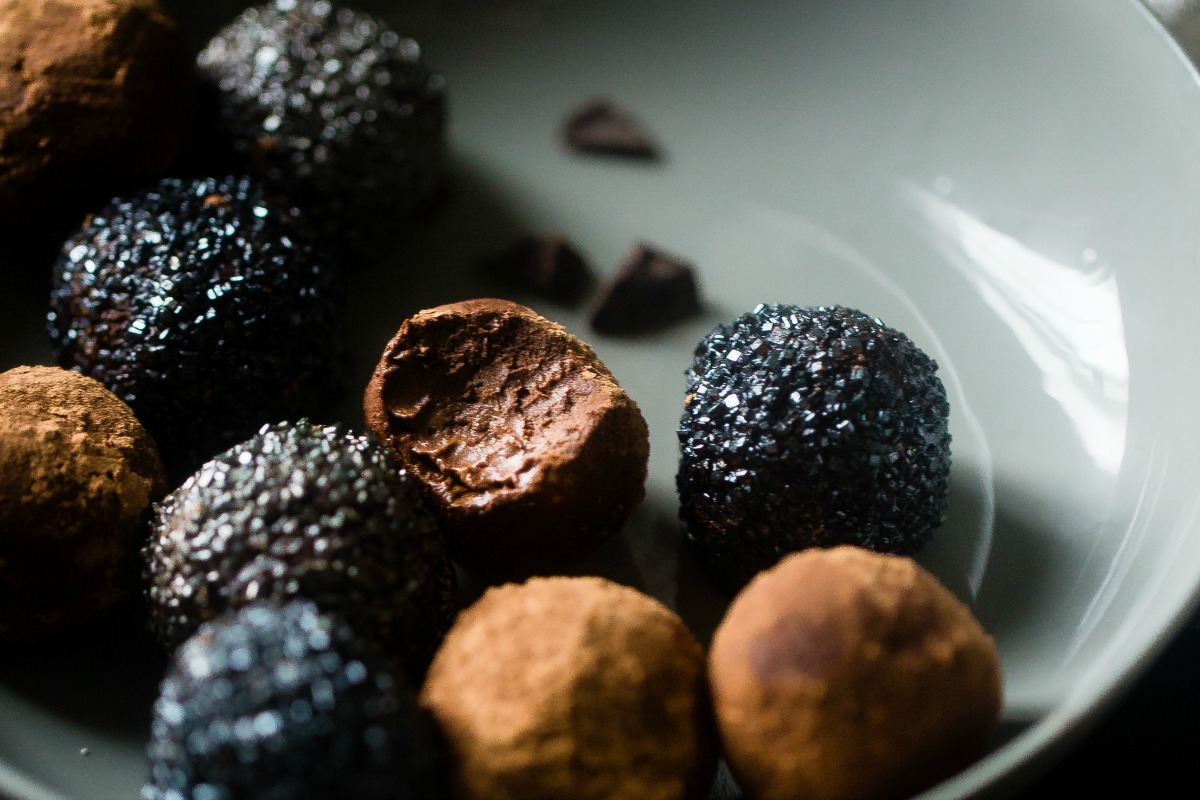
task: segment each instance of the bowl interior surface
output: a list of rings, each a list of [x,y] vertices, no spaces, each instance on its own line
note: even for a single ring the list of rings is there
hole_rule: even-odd
[[[930,796],[1000,793],[1044,751],[1063,743],[1141,669],[1191,608],[1200,578],[1199,432],[1186,401],[1200,394],[1200,372],[1193,363],[1200,235],[1191,211],[1200,191],[1200,89],[1194,72],[1149,14],[1136,2],[908,2],[757,0],[747,3],[610,0],[416,0],[358,3],[420,42],[427,59],[447,77],[454,189],[445,206],[382,258],[349,276],[351,365],[363,388],[380,351],[404,318],[421,308],[496,292],[475,266],[525,231],[562,231],[607,275],[635,241],[654,242],[695,262],[705,306],[702,316],[652,336],[610,339],[591,332],[586,313],[511,294],[589,341],[641,407],[652,432],[647,499],[621,534],[584,566],[645,589],[671,605],[706,639],[723,605],[680,553],[674,480],[684,373],[697,339],[759,303],[854,306],[903,331],[937,360],[950,396],[954,467],[949,516],[919,559],[971,606],[1000,647],[1006,682],[1004,722],[990,756]],[[144,748],[153,694],[166,659],[137,633],[117,625],[47,649],[0,658],[0,788],[19,798],[134,798],[145,776]],[[596,96],[612,96],[637,114],[663,145],[664,159],[652,165],[573,155],[562,146],[558,130],[567,111]],[[37,302],[0,295],[0,368],[51,360]],[[235,4],[173,4],[182,29],[195,47],[235,15]],[[346,403],[344,422],[362,427],[357,395]]]

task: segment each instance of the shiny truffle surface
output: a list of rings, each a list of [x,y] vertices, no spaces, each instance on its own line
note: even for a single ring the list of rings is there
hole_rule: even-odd
[[[401,657],[410,673],[419,678],[456,612],[456,579],[441,533],[407,477],[371,439],[338,429],[303,423],[274,425],[209,462],[156,507],[151,540],[144,557],[152,626],[166,646],[176,646],[206,620],[258,600],[310,599],[324,610],[336,610],[363,636],[387,654]]]
[[[77,204],[97,187],[127,186],[160,176],[183,148],[191,118],[194,85],[173,20],[157,0],[0,0],[0,222],[17,225],[36,224],[47,210],[83,214]]]
[[[328,235],[338,239],[369,240],[425,206],[442,184],[445,158],[445,102],[442,79],[425,65],[417,42],[397,34],[373,16],[321,0],[280,0],[248,9],[216,35],[198,56],[199,73],[218,90],[221,120],[236,149],[248,158],[249,168],[305,208]]]
[[[789,555],[775,567],[760,574],[734,599],[714,635],[707,660],[713,702],[729,767],[747,796],[761,800],[903,800],[960,771],[982,756],[1002,710],[1003,682],[996,645],[964,604],[912,559],[844,545]]]
[[[676,479],[686,534],[718,583],[731,592],[787,553],[809,547],[854,544],[885,553],[910,554],[921,548],[940,524],[947,505],[950,469],[949,405],[935,363],[906,336],[857,310],[840,307],[805,308],[785,305],[763,305],[712,332],[699,343],[686,378],[687,392],[678,434],[682,456]]]
[[[93,379],[54,367],[20,367],[0,373],[0,641],[32,640],[84,619],[137,591],[137,554],[146,537],[152,502],[162,498],[166,483],[155,443],[125,404]]]
[[[436,800],[445,797],[444,759],[433,728],[419,711],[406,685],[390,674],[372,651],[362,645],[349,627],[319,613],[313,604],[298,601],[280,607],[261,602],[205,625],[177,651],[162,683],[155,706],[149,745],[150,778],[141,793],[142,800],[386,800],[405,798]]]
[[[705,683],[703,650],[674,612],[640,591],[603,579],[554,577],[491,588],[458,618],[435,658],[420,698],[442,729],[451,755],[453,789],[460,800],[610,800],[617,798],[672,800],[703,797],[715,773],[716,745]]]
[[[382,353],[363,398],[366,423],[419,483],[448,536],[457,558],[492,569],[504,567],[511,574],[542,572],[591,549],[620,528],[643,497],[649,447],[647,425],[638,407],[591,348],[559,325],[516,303],[484,298],[426,309],[405,321]]]
[[[279,419],[324,415],[339,393],[339,330],[330,265],[304,241],[301,222],[250,179],[231,177],[190,181],[166,180],[147,192],[116,201],[88,219],[83,228],[65,243],[55,267],[48,326],[59,364],[96,378],[131,406],[158,442],[169,472],[180,480],[209,458]]]

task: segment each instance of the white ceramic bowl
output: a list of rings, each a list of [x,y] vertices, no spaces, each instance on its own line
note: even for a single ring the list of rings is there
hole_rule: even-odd
[[[707,307],[702,317],[653,336],[614,340],[591,333],[585,315],[515,295],[591,342],[647,414],[652,448],[647,502],[595,564],[677,606],[704,637],[721,607],[679,557],[674,480],[683,373],[697,338],[760,302],[854,305],[905,331],[939,362],[952,404],[953,484],[949,519],[919,558],[972,607],[999,644],[1006,677],[1006,708],[994,750],[977,765],[928,793],[931,798],[1010,794],[1105,708],[1162,647],[1192,607],[1200,580],[1200,433],[1192,410],[1200,391],[1200,361],[1195,352],[1200,243],[1194,212],[1200,192],[1200,90],[1195,73],[1153,18],[1134,0],[835,2],[764,0],[742,3],[611,0],[417,0],[361,4],[416,38],[449,83],[456,192],[448,206],[390,258],[353,275],[353,368],[364,382],[384,343],[405,316],[423,307],[487,293],[473,266],[523,230],[562,230],[608,274],[631,243],[648,239],[695,260]],[[144,780],[146,726],[162,659],[133,634],[106,631],[45,653],[4,654],[0,662],[0,794],[40,800],[128,800]],[[599,93],[615,96],[640,115],[665,147],[658,166],[575,156],[559,145],[558,128],[566,111]],[[49,358],[37,303],[0,294],[0,369]],[[232,5],[175,4],[186,34],[196,45],[235,14]],[[345,421],[362,424],[354,401]]]

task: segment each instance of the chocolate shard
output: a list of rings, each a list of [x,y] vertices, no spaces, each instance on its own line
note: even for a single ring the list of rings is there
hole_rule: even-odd
[[[619,335],[639,334],[667,327],[700,311],[697,281],[691,264],[680,257],[642,242],[631,248],[616,276],[606,285],[592,314],[591,325],[599,333]]]
[[[483,269],[490,277],[514,287],[528,291],[561,305],[574,306],[581,302],[595,282],[592,270],[575,245],[564,237],[556,234],[530,234],[523,237],[493,260],[484,264]]]
[[[582,105],[568,116],[563,129],[565,142],[570,149],[578,152],[595,153],[645,159],[656,159],[660,157],[660,148],[652,136],[632,113],[613,100],[606,98],[599,98]]]

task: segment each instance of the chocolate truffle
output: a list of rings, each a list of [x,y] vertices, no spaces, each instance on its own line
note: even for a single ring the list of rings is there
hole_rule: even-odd
[[[784,554],[808,547],[853,544],[882,552],[913,554],[923,546],[942,521],[949,495],[950,455],[949,408],[936,363],[902,333],[853,308],[764,305],[716,329],[699,343],[686,378],[686,399],[678,433],[682,455],[676,479],[686,534],[717,583],[734,592],[758,571],[774,564]]]
[[[83,619],[137,591],[137,551],[145,540],[151,505],[166,491],[163,470],[154,442],[124,403],[93,379],[53,367],[19,367],[0,374],[0,640],[32,639]]]
[[[382,355],[365,393],[366,422],[424,489],[458,557],[471,562],[534,569],[585,550],[619,528],[643,496],[649,446],[647,427],[639,409],[589,347],[558,325],[515,303],[481,298],[425,310],[405,321]]]
[[[127,187],[163,173],[182,149],[191,117],[193,83],[173,21],[156,0],[0,0],[0,220],[33,220],[47,208],[71,207],[95,187]]]
[[[220,120],[235,149],[247,157],[250,170],[305,208],[325,234],[347,244],[366,247],[426,206],[443,184],[445,169],[445,119],[444,79],[425,64],[418,43],[393,31],[377,17],[322,0],[279,0],[249,8],[215,36],[198,56],[199,73],[217,90]]]
[[[728,763],[746,796],[760,800],[902,800],[960,771],[982,755],[1002,709],[1002,680],[996,646],[965,605],[911,558],[879,554],[850,545],[795,553],[755,578],[734,600],[715,633],[709,653],[709,675],[714,707]]]
[[[162,682],[155,706],[149,746],[150,780],[141,793],[142,800],[246,800],[250,798],[281,800],[437,800],[447,797],[443,749],[431,722],[420,712],[410,689],[387,670],[387,665],[342,622],[321,614],[313,604],[297,600],[282,607],[260,602],[206,624],[177,651]]]
[[[151,542],[145,553],[152,626],[166,646],[176,646],[204,621],[259,599],[282,601],[301,596],[342,615],[365,638],[390,655],[400,655],[412,675],[420,676],[456,613],[455,577],[443,537],[409,480],[373,440],[340,429],[301,422],[264,428],[260,433],[209,462],[156,507]]]
[[[651,245],[642,243],[634,246],[626,256],[619,270],[603,288],[591,316],[591,325],[597,332],[615,335],[634,335],[652,332],[672,325],[700,312],[697,281],[691,264],[683,258]]]
[[[227,177],[186,181],[171,179],[129,198],[115,200],[65,243],[55,268],[48,325],[59,364],[95,377],[132,407],[155,438],[175,485],[214,455],[254,434],[262,425],[303,416],[320,417],[328,413],[343,387],[339,367],[340,344],[333,271],[326,259],[306,242],[303,220],[248,178]]]
[[[661,603],[635,590],[603,579],[556,577],[494,587],[461,614],[437,654],[419,699],[440,725],[450,749],[452,786],[461,800],[610,800],[616,798],[667,800],[702,797],[715,773],[715,742],[705,683],[703,651],[680,619]]]

